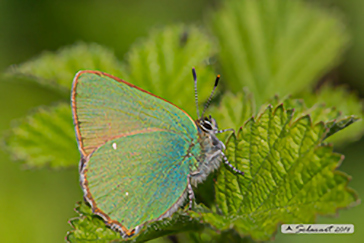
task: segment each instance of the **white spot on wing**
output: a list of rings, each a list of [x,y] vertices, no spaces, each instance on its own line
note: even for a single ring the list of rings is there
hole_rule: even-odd
[[[113,143],[112,146],[115,151],[117,148],[117,144],[115,143]]]
[[[127,192],[125,194],[127,197],[129,193]]]

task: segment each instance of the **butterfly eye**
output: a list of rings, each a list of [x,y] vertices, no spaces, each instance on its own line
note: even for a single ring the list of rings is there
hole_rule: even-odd
[[[210,124],[206,124],[204,125],[206,129],[207,128],[209,130],[213,129],[212,128]]]
[[[206,119],[202,125],[206,130],[212,130],[212,128],[211,123],[207,120]]]

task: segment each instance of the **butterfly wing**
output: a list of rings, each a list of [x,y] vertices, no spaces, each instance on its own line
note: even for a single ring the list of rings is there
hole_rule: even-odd
[[[179,134],[189,141],[197,139],[197,130],[194,121],[183,111],[174,105],[152,94],[122,80],[108,74],[96,71],[81,71],[76,76],[73,83],[72,96],[72,104],[75,127],[80,151],[85,158],[88,155],[94,150],[104,143],[119,135],[132,134],[135,132],[140,132],[155,128],[166,130]]]
[[[186,194],[187,178],[190,163],[196,162],[194,158],[186,156],[189,146],[179,135],[164,131],[152,131],[154,132],[142,133],[113,139],[97,149],[91,155],[86,163],[82,172],[83,188],[94,210],[112,227],[117,227],[127,234],[131,234],[131,230],[149,221],[155,220],[173,213],[182,202]]]
[[[195,155],[199,153],[197,129],[194,122],[187,114],[172,104],[126,82],[107,74],[95,71],[81,71],[75,77],[72,93],[72,104],[75,127],[79,148],[83,158],[80,166],[81,182],[87,201],[91,203],[94,212],[103,217],[106,223],[113,227],[118,228],[126,234],[132,234],[131,229],[148,221],[157,219],[173,212],[181,201],[187,186],[187,176],[191,165],[196,165],[196,160],[192,157],[188,157],[189,152]]]

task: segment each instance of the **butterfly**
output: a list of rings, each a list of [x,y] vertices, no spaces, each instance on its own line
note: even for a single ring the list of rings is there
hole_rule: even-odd
[[[195,97],[198,119],[194,120],[185,112],[171,103],[149,92],[109,74],[98,71],[81,71],[76,74],[73,83],[71,95],[73,118],[78,146],[81,156],[79,167],[80,181],[85,201],[90,204],[93,213],[101,217],[107,226],[127,237],[137,234],[145,223],[162,219],[171,215],[185,202],[187,195],[189,200],[189,209],[191,209],[194,197],[192,186],[202,182],[213,170],[217,169],[222,161],[236,173],[245,174],[230,164],[224,153],[225,145],[216,137],[217,133],[225,132],[233,129],[219,130],[216,121],[211,116],[204,117],[205,112],[212,98],[221,75],[216,76],[214,88],[206,104],[201,116],[199,116],[196,73],[194,67],[192,71],[195,85]]]

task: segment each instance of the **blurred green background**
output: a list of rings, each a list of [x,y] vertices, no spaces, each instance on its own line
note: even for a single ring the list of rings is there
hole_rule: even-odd
[[[75,1],[65,0],[61,1],[41,0],[37,1],[15,0],[9,1],[0,0],[0,71],[4,71],[10,65],[24,62],[46,50],[54,51],[61,47],[78,41],[95,42],[112,49],[121,60],[131,44],[139,38],[145,36],[152,27],[178,23],[202,23],[208,10],[216,6],[219,1],[165,0],[152,1],[144,0],[127,1],[123,0],[79,0]],[[76,168],[58,171],[38,170],[28,170],[22,164],[13,162],[5,152],[0,151],[0,228],[1,242],[63,242],[66,232],[72,228],[66,222],[77,214],[71,209],[82,197],[81,189],[78,185],[78,174]],[[346,84],[363,98],[364,94],[364,70],[361,62],[364,57],[364,1],[360,0],[341,1],[337,0],[320,0],[323,6],[341,11],[345,19],[352,38],[351,45],[344,57],[342,64],[330,74],[335,82]],[[34,84],[18,80],[0,80],[0,131],[2,136],[11,126],[12,120],[25,116],[31,108],[41,105],[48,105],[59,99],[58,95]],[[346,223],[355,225],[355,233],[351,235],[295,235],[289,236],[278,233],[275,242],[364,242],[364,207],[360,205],[352,209],[339,211],[338,218],[318,217],[318,223]],[[356,190],[360,196],[364,194],[364,178],[361,174],[364,170],[364,138],[359,141],[337,149],[341,153],[345,154],[346,158],[339,169],[354,177],[349,185]]]

